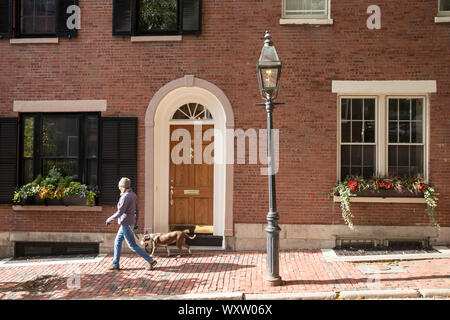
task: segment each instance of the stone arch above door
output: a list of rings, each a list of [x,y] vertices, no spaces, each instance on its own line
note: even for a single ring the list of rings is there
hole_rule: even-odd
[[[160,231],[155,223],[155,195],[157,191],[155,187],[155,160],[154,156],[155,144],[155,126],[158,127],[155,121],[158,109],[165,101],[178,92],[185,92],[191,88],[192,91],[203,92],[216,99],[222,110],[222,115],[215,120],[220,121],[224,130],[230,129],[234,129],[234,116],[231,104],[226,96],[220,88],[208,81],[197,78],[192,75],[189,75],[173,81],[160,88],[155,94],[150,102],[146,112],[145,121],[145,232],[156,232]],[[223,229],[220,233],[227,237],[233,236],[233,168],[232,164],[223,164],[223,192],[225,198],[223,202]],[[224,150],[229,149],[228,144],[234,142],[226,140]]]

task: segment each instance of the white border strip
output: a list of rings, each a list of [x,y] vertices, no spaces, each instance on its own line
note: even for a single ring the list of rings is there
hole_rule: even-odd
[[[180,35],[175,35],[173,36],[135,36],[131,37],[131,42],[167,42],[178,41],[182,41],[182,36]]]
[[[348,81],[332,80],[332,92],[342,94],[381,94],[385,95],[394,94],[412,94],[437,93],[437,84],[436,80],[412,81],[406,81],[402,80],[394,81]]]
[[[435,17],[435,23],[450,23],[450,17],[446,16],[442,17]]]
[[[13,110],[15,112],[105,112],[107,109],[107,100],[52,100],[22,101],[18,101],[14,101]]]
[[[41,259],[44,261],[39,262],[31,262],[33,261],[27,262],[10,264],[6,263],[12,260],[12,258],[8,258],[0,261],[0,268],[17,267],[22,267],[42,265],[60,265],[73,264],[96,263],[100,262],[108,255],[106,254],[98,254],[97,257],[89,259],[85,259],[69,260],[62,258],[64,257],[59,258],[62,260],[52,261],[45,261],[50,259]]]
[[[59,38],[19,38],[21,39],[16,38],[14,39],[10,39],[10,44],[58,44],[59,42]]]

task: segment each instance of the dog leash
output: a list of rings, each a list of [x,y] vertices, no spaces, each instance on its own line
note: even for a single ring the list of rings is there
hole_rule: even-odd
[[[133,232],[137,240],[140,240],[140,235],[144,235],[143,234],[138,226],[136,226],[133,228]]]

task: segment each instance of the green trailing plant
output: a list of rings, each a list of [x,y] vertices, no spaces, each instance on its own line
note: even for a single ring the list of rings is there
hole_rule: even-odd
[[[340,206],[343,219],[350,229],[354,230],[355,228],[352,220],[353,216],[351,212],[351,207],[350,202],[352,196],[356,196],[359,192],[367,190],[378,193],[382,191],[399,192],[407,191],[414,194],[423,196],[426,203],[426,207],[425,211],[430,218],[431,224],[439,229],[440,227],[435,217],[435,210],[437,206],[438,198],[434,188],[424,182],[423,176],[417,175],[419,176],[398,178],[394,177],[373,177],[369,179],[364,179],[357,176],[347,176],[345,180],[338,183],[333,189],[333,195],[338,195],[340,198]]]
[[[39,186],[34,186],[30,183],[28,184],[23,186],[18,189],[14,192],[13,198],[13,202],[17,204],[18,204],[27,199],[35,196],[38,195],[39,191]]]

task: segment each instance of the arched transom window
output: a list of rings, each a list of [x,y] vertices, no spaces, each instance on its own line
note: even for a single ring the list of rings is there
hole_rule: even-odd
[[[174,114],[172,118],[174,120],[209,120],[213,119],[212,115],[211,114],[207,108],[202,105],[198,103],[187,103],[189,104],[182,105]]]

